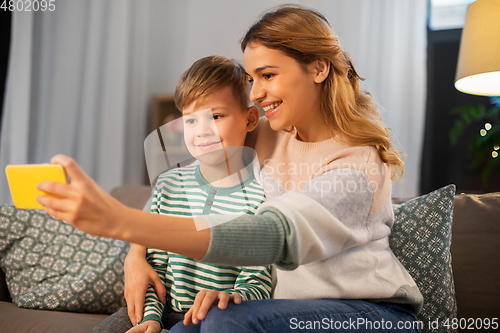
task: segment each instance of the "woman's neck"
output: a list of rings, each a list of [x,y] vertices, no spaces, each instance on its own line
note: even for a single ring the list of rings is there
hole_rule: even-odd
[[[312,120],[299,126],[295,127],[297,132],[297,139],[304,142],[319,142],[327,140],[335,137],[336,133],[332,128],[327,125],[320,118],[319,121],[317,116],[316,121]]]

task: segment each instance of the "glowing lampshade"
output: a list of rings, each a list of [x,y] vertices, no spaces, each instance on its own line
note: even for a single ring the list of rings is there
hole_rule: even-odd
[[[488,96],[500,96],[500,0],[477,0],[468,6],[465,25],[462,32],[455,84],[456,89],[465,93]]]

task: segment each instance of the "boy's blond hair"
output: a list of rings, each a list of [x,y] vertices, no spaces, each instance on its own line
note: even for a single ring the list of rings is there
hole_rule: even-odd
[[[221,89],[230,86],[234,97],[241,106],[242,110],[246,110],[250,106],[249,93],[249,85],[247,75],[242,65],[233,60],[220,56],[209,56],[197,60],[187,71],[183,73],[178,82],[175,93],[175,103],[178,109],[182,111],[186,107],[194,102],[198,103],[209,97]]]

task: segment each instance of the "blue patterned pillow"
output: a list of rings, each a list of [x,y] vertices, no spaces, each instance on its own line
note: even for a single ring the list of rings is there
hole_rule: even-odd
[[[19,210],[12,206],[1,206],[0,211],[0,266],[6,274],[6,280],[13,303],[23,308],[96,313],[113,313],[125,304],[123,293],[124,282],[123,273],[123,263],[129,247],[128,243],[116,240],[88,235],[58,220],[54,219],[41,210]]]
[[[451,254],[450,250],[455,189],[455,185],[449,185],[430,193],[413,199],[401,205],[394,205],[395,222],[392,231],[390,245],[395,255],[412,276],[424,298],[424,305],[418,317],[423,323],[422,332],[454,332],[450,328],[445,326],[446,322],[451,325],[452,321],[457,315],[457,309],[451,263]]]

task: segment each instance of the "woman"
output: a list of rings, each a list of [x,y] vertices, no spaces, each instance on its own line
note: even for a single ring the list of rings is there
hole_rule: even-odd
[[[63,156],[56,157],[53,162],[62,164],[73,180],[72,185],[40,184],[41,190],[58,195],[63,199],[39,198],[47,212],[89,233],[116,238],[189,256],[205,262],[236,265],[262,265],[273,263],[278,267],[275,299],[243,302],[239,305],[229,304],[225,310],[212,308],[215,300],[209,296],[197,298],[183,321],[190,326],[176,325],[171,332],[193,331],[210,332],[285,332],[301,329],[330,330],[334,329],[376,331],[416,332],[415,316],[422,304],[422,297],[411,277],[390,251],[388,238],[393,221],[391,201],[391,179],[402,173],[403,165],[400,154],[391,143],[388,132],[381,120],[371,95],[360,89],[359,78],[349,57],[341,48],[326,19],[317,12],[299,6],[284,6],[267,13],[249,29],[241,44],[247,72],[252,83],[251,99],[265,110],[267,119],[260,122],[255,147],[262,169],[259,174],[268,201],[261,206],[255,216],[243,216],[218,226],[197,232],[193,221],[189,230],[179,228],[187,222],[174,217],[154,216],[124,207],[99,189],[79,168],[73,161]],[[154,281],[150,274],[134,275],[128,267],[126,273],[129,280]],[[141,267],[144,257],[131,255],[127,260],[129,267]],[[147,230],[163,230],[151,235]],[[212,218],[207,216],[206,220],[210,225]]]

